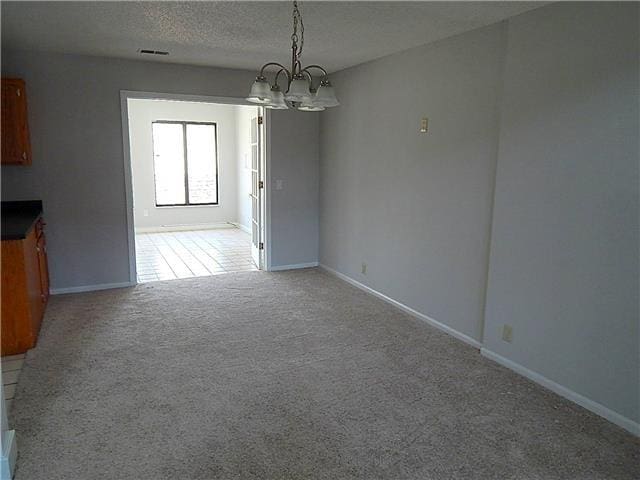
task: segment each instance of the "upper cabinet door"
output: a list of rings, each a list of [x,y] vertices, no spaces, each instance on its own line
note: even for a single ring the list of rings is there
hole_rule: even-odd
[[[2,151],[1,164],[26,165],[30,165],[32,161],[27,114],[27,105],[25,87],[25,82],[20,79],[7,79],[3,78],[1,82],[2,88],[2,116],[1,131]]]

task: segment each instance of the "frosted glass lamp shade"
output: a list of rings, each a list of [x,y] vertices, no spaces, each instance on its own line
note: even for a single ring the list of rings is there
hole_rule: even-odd
[[[304,99],[301,104],[297,107],[299,111],[303,111],[314,112],[321,111],[325,110],[325,107],[321,105],[318,105],[313,102],[312,97],[311,97]]]
[[[294,77],[290,84],[288,92],[285,95],[285,99],[290,101],[297,102],[301,102],[306,99],[310,99],[311,97],[309,87],[309,83],[304,77],[300,76],[294,76]]]
[[[253,83],[247,100],[253,103],[262,104],[268,104],[272,102],[271,93],[271,89],[269,84],[264,77],[259,76]]]
[[[334,107],[339,105],[339,102],[335,96],[335,92],[333,87],[329,81],[323,81],[320,85],[315,96],[314,104],[325,107]]]
[[[285,99],[284,95],[277,85],[271,88],[271,99],[272,99],[270,104],[266,106],[266,108],[273,109],[281,110],[288,109]]]

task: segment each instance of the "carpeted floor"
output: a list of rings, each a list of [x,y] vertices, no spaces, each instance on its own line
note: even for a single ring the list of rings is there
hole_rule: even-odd
[[[134,288],[52,297],[37,348],[28,353],[12,411],[20,452],[16,480],[58,480],[125,479],[129,480],[264,479],[638,479],[640,442],[627,432],[480,356],[477,351],[321,271],[311,270],[277,273],[253,272],[144,284]]]

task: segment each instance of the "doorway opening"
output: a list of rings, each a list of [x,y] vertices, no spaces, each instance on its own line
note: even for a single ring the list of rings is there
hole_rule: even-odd
[[[264,108],[228,99],[121,92],[123,113],[123,137],[125,149],[125,169],[130,175],[126,182],[127,190],[130,271],[131,283],[150,282],[262,269],[266,267],[265,224],[266,123]]]

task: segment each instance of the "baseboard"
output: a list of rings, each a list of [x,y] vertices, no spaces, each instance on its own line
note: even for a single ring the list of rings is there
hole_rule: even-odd
[[[373,295],[411,315],[479,349],[483,356],[500,364],[565,398],[581,406],[615,424],[635,435],[640,437],[640,424],[615,412],[608,408],[573,391],[545,377],[522,366],[483,347],[480,342],[417,311],[325,265],[319,264],[320,268],[333,275],[368,293]]]
[[[248,234],[252,234],[251,228],[244,225],[237,222],[231,222],[231,224]]]
[[[80,286],[76,287],[58,288],[51,289],[50,293],[53,295],[65,294],[74,293],[79,293],[103,290],[121,288],[131,287],[135,285],[135,283],[129,282],[122,282],[118,283],[114,283],[93,285]]]
[[[17,456],[17,444],[14,430],[10,430],[2,432],[3,438],[2,444],[3,448],[2,454],[0,457],[0,480],[12,480],[15,468]]]
[[[271,267],[269,271],[280,271],[298,269],[317,267],[319,265],[318,262],[310,262],[308,263],[295,264],[285,265],[271,266]]]
[[[565,398],[583,407],[628,431],[636,436],[640,436],[640,424],[615,412],[610,409],[539,374],[525,367],[483,347],[480,353],[485,357],[498,363]]]
[[[194,224],[176,225],[167,225],[152,227],[136,227],[134,232],[139,234],[144,233],[153,233],[176,232],[182,231],[205,230],[232,228],[238,226],[232,222],[222,222],[220,223]]]
[[[386,295],[371,288],[357,281],[352,278],[325,265],[319,264],[320,268],[333,275],[370,294],[386,302],[442,331],[478,349],[483,346],[480,342],[426,315],[391,298]]]

